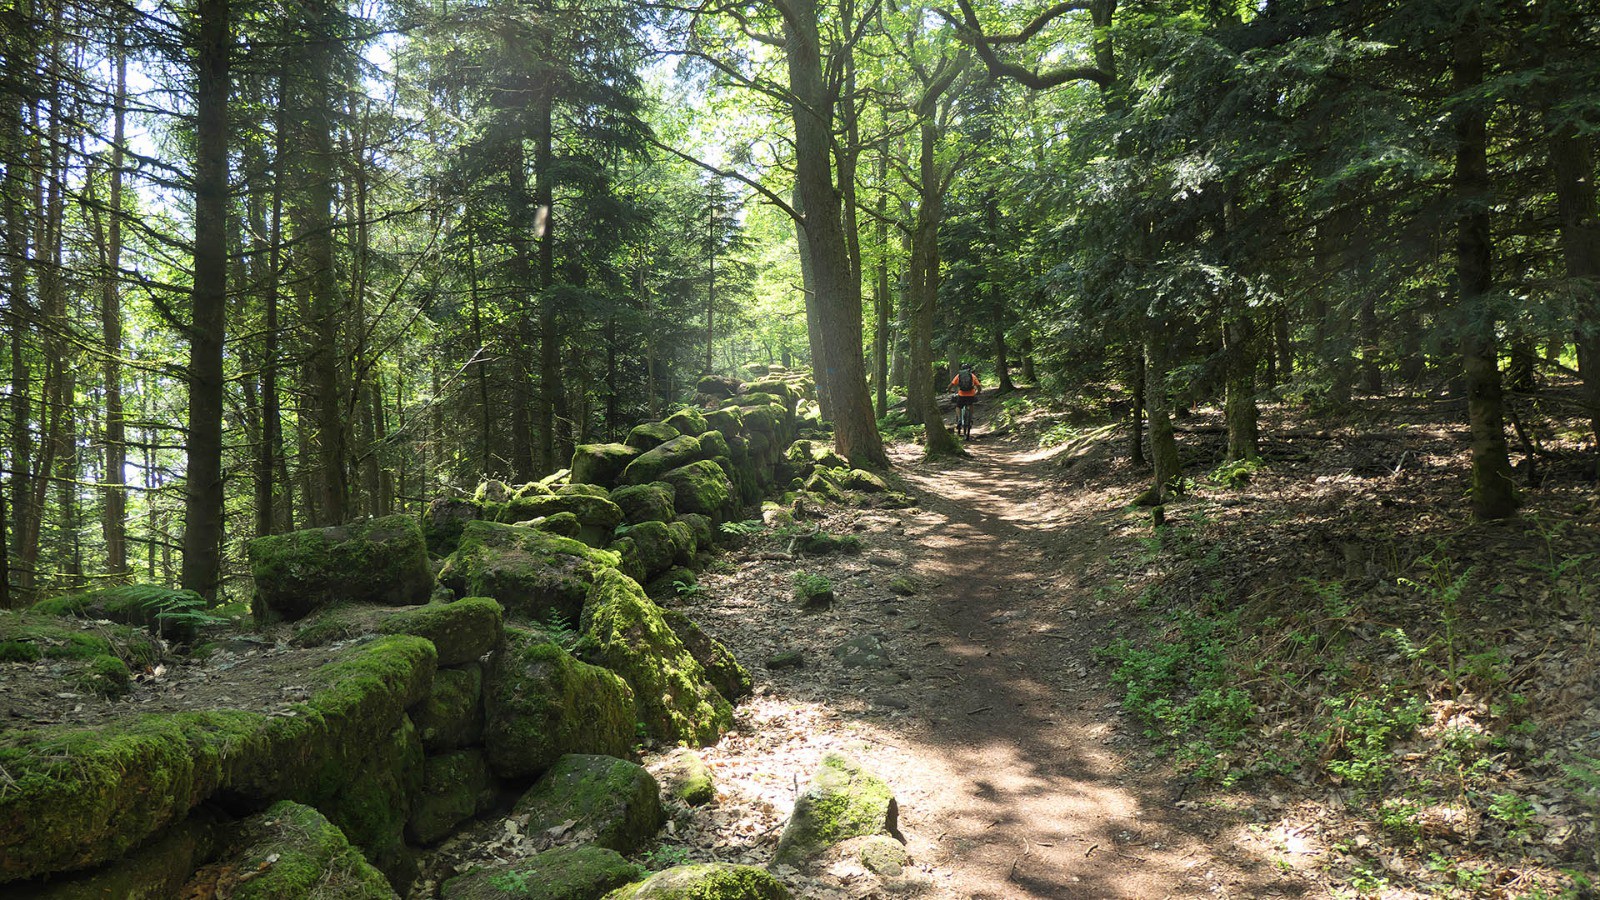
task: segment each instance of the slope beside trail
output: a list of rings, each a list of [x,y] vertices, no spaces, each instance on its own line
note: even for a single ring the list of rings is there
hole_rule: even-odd
[[[759,861],[822,751],[848,751],[889,782],[900,801],[901,825],[915,867],[906,878],[886,884],[843,862],[814,878],[790,875],[797,896],[864,897],[906,893],[953,898],[1037,898],[1290,897],[1318,893],[1304,877],[1284,872],[1246,847],[1247,816],[1223,803],[1190,801],[1120,714],[1114,691],[1092,651],[1117,636],[1118,602],[1097,581],[1109,558],[1132,554],[1135,535],[1123,509],[1126,493],[1102,492],[1056,483],[1048,456],[980,432],[968,458],[927,463],[916,446],[895,448],[897,471],[920,498],[918,509],[840,513],[823,524],[832,531],[857,531],[868,549],[861,557],[786,561],[750,551],[734,573],[711,577],[694,613],[757,669],[761,694],[742,710],[741,731],[707,752],[724,792],[722,810],[687,826],[685,838],[697,856]],[[827,613],[801,613],[787,594],[790,580],[800,572],[827,575],[836,585],[840,601]],[[847,665],[837,647],[862,640],[883,647],[877,663]],[[784,650],[802,650],[808,663],[797,671],[763,671],[759,661]],[[908,598],[887,590],[891,578],[909,574],[921,589]]]

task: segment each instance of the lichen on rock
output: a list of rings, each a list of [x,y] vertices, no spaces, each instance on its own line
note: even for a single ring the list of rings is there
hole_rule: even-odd
[[[837,753],[829,753],[824,757],[806,789],[797,800],[789,821],[780,839],[773,861],[803,868],[831,847],[850,839],[883,833],[899,839],[897,803],[887,783],[867,771],[858,763]]]

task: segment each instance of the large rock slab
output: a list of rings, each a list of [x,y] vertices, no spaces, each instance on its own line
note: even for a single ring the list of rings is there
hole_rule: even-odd
[[[767,870],[752,866],[711,863],[680,866],[662,871],[637,884],[622,888],[608,895],[604,900],[788,900],[789,894],[782,884]]]
[[[440,894],[444,900],[599,900],[612,891],[644,877],[646,870],[613,851],[598,847],[559,847],[511,863],[482,867],[446,881]]]
[[[679,431],[674,427],[663,422],[641,424],[631,430],[625,441],[626,445],[642,452],[646,452],[680,435]]]
[[[623,470],[641,451],[633,447],[618,443],[602,443],[598,444],[582,444],[575,447],[571,463],[571,482],[575,484],[596,484],[608,487],[615,485]]]
[[[402,717],[399,726],[387,733],[359,737],[357,747],[366,752],[351,765],[331,762],[320,767],[306,782],[293,785],[286,798],[312,805],[336,825],[397,890],[405,889],[418,875],[415,857],[405,841],[405,830],[415,797],[422,791],[425,757],[416,729],[408,717]]]
[[[737,512],[739,501],[734,487],[723,470],[714,461],[702,460],[663,473],[661,480],[674,488],[674,507],[680,514],[691,513],[707,515],[716,524],[726,521]]]
[[[180,896],[185,883],[202,863],[216,856],[221,835],[221,815],[203,808],[182,822],[169,828],[125,857],[76,876],[57,877],[43,883],[33,882],[8,886],[4,895],[9,900],[163,900]]]
[[[704,670],[662,617],[662,611],[634,580],[612,569],[599,575],[585,607],[582,625],[587,658],[621,675],[633,689],[637,718],[651,735],[666,742],[703,745],[715,742],[732,724],[732,707],[710,682]]]
[[[572,754],[562,757],[516,804],[512,813],[526,824],[522,832],[530,834],[560,830],[564,840],[580,844],[590,844],[627,854],[635,852],[650,842],[665,820],[658,783],[643,767],[622,759],[602,755]]]
[[[701,438],[685,434],[667,441],[635,458],[622,472],[621,479],[625,484],[644,484],[656,481],[666,472],[703,458]]]
[[[674,504],[675,490],[670,484],[655,483],[620,487],[612,493],[611,499],[621,508],[626,524],[635,525],[645,521],[671,522],[677,514]]]
[[[898,805],[887,783],[868,772],[856,761],[831,752],[824,757],[806,789],[797,800],[774,857],[774,862],[803,868],[835,845],[854,838],[884,833],[898,838]]]
[[[703,668],[709,681],[725,699],[736,703],[752,694],[754,685],[753,678],[724,644],[708,635],[686,615],[676,609],[662,609],[663,619],[688,651]]]
[[[389,734],[402,722],[404,711],[428,694],[436,664],[433,643],[413,636],[393,636],[357,646],[348,655],[307,675],[308,699],[274,716],[234,710],[211,710],[172,714],[151,714],[115,724],[91,727],[53,727],[0,733],[0,766],[9,778],[0,794],[0,882],[83,868],[119,858],[152,835],[187,816],[196,805],[222,792],[248,805],[313,790],[323,778],[347,777],[370,751],[373,736]]]
[[[380,872],[368,863],[340,830],[314,808],[284,800],[261,813],[243,820],[233,832],[231,847],[222,860],[197,872],[180,895],[188,897],[226,896],[235,900],[279,900],[315,897],[330,900],[392,900],[398,896]]]
[[[380,624],[378,631],[384,634],[410,634],[426,638],[435,644],[439,666],[456,666],[476,661],[499,645],[504,610],[495,599],[480,596],[464,598],[450,603],[434,603],[395,614]]]
[[[328,528],[306,530],[259,538],[249,543],[249,557],[256,589],[253,610],[258,621],[296,620],[317,609],[340,602],[372,603],[389,606],[426,603],[432,592],[434,579],[422,530],[417,520],[409,516],[397,515]]]
[[[441,582],[459,595],[492,597],[500,602],[508,615],[543,622],[555,614],[576,622],[581,612],[584,599],[597,574],[617,563],[616,555],[594,549],[578,541],[529,528],[480,521],[469,523],[463,531],[460,548],[446,563],[440,575]]]
[[[485,676],[485,749],[492,770],[502,778],[528,778],[543,772],[568,752],[620,756],[626,754],[634,741],[634,695],[628,684],[615,672],[577,660],[541,631],[507,626],[505,646],[493,656]]]

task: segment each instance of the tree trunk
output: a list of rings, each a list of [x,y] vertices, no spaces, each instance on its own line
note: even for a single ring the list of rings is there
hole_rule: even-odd
[[[121,230],[127,62],[123,39],[119,34],[115,54],[115,92],[113,98],[113,135],[109,171],[110,182],[105,247],[105,270],[101,309],[104,361],[105,418],[104,427],[104,508],[102,526],[105,545],[106,574],[112,582],[125,581],[128,572],[126,530],[126,437],[121,384],[122,326],[120,275],[122,242]]]
[[[1033,340],[1030,332],[1025,325],[1019,347],[1021,355],[1021,377],[1028,385],[1037,385],[1035,366]]]
[[[888,254],[887,210],[888,190],[888,136],[880,138],[877,174],[879,191],[876,206],[878,258],[875,285],[875,303],[876,325],[874,358],[877,414],[880,419],[887,415],[887,386],[889,371],[891,304],[887,258]]]
[[[1167,494],[1180,486],[1181,466],[1167,395],[1167,378],[1168,366],[1165,343],[1168,338],[1168,331],[1151,323],[1147,326],[1144,341],[1144,358],[1145,404],[1148,416],[1151,451],[1154,472],[1153,481],[1153,494],[1157,503],[1162,502]]]
[[[865,377],[862,349],[862,316],[859,278],[853,279],[841,214],[839,194],[833,182],[830,160],[832,98],[823,74],[816,0],[795,0],[785,24],[792,115],[795,131],[796,193],[800,195],[804,211],[801,223],[811,257],[808,305],[815,303],[823,356],[815,361],[818,385],[825,385],[833,407],[835,450],[858,466],[886,468],[889,463],[876,425]]]
[[[1145,384],[1145,355],[1140,349],[1134,348],[1127,356],[1128,390],[1130,398],[1130,409],[1128,443],[1130,464],[1136,467],[1143,467],[1147,465],[1143,447],[1144,400]]]
[[[1557,196],[1560,243],[1568,278],[1577,297],[1577,312],[1574,339],[1590,424],[1597,448],[1596,475],[1600,477],[1600,207],[1596,201],[1594,153],[1591,140],[1578,134],[1571,122],[1550,127],[1550,163]]]
[[[552,472],[560,465],[556,452],[555,420],[561,387],[559,366],[560,338],[553,290],[555,238],[554,220],[553,92],[546,88],[537,91],[533,111],[535,235],[538,239],[538,258],[537,267],[539,314],[539,384],[534,412],[535,446],[535,464],[540,475]]]
[[[1520,503],[1512,477],[1504,431],[1501,382],[1496,349],[1494,320],[1487,308],[1486,297],[1492,282],[1491,268],[1493,251],[1489,212],[1492,194],[1488,165],[1487,107],[1480,101],[1457,113],[1455,124],[1456,163],[1452,181],[1456,200],[1462,210],[1457,221],[1456,266],[1459,289],[1460,347],[1464,366],[1471,431],[1471,498],[1474,517],[1483,521],[1512,516]],[[1477,89],[1483,83],[1485,33],[1480,11],[1472,11],[1453,41],[1453,87],[1458,96]]]
[[[929,455],[956,453],[961,448],[955,438],[945,427],[936,399],[939,386],[928,376],[934,367],[932,336],[940,277],[940,259],[937,241],[944,199],[941,178],[935,163],[935,150],[940,130],[926,118],[920,125],[919,191],[920,200],[913,229],[911,253],[908,265],[910,276],[910,300],[913,305],[909,338],[910,364],[914,376],[908,388],[908,406],[916,410],[925,427],[924,445]]]
[[[1259,454],[1258,412],[1255,400],[1257,359],[1254,321],[1247,312],[1240,311],[1225,323],[1224,332],[1227,379],[1225,385],[1225,415],[1228,437],[1227,461],[1234,462],[1257,458]]]
[[[189,398],[182,587],[215,600],[220,583],[220,550],[223,526],[222,427],[224,390],[223,353],[226,320],[227,280],[226,216],[228,205],[228,116],[230,29],[228,0],[197,0],[195,200],[194,274],[189,362]]]

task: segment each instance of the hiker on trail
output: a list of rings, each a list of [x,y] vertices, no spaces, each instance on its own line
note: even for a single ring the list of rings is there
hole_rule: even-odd
[[[972,414],[971,408],[976,402],[982,386],[971,365],[964,362],[956,376],[951,380],[950,387],[956,391],[957,431],[964,437],[970,437]]]

